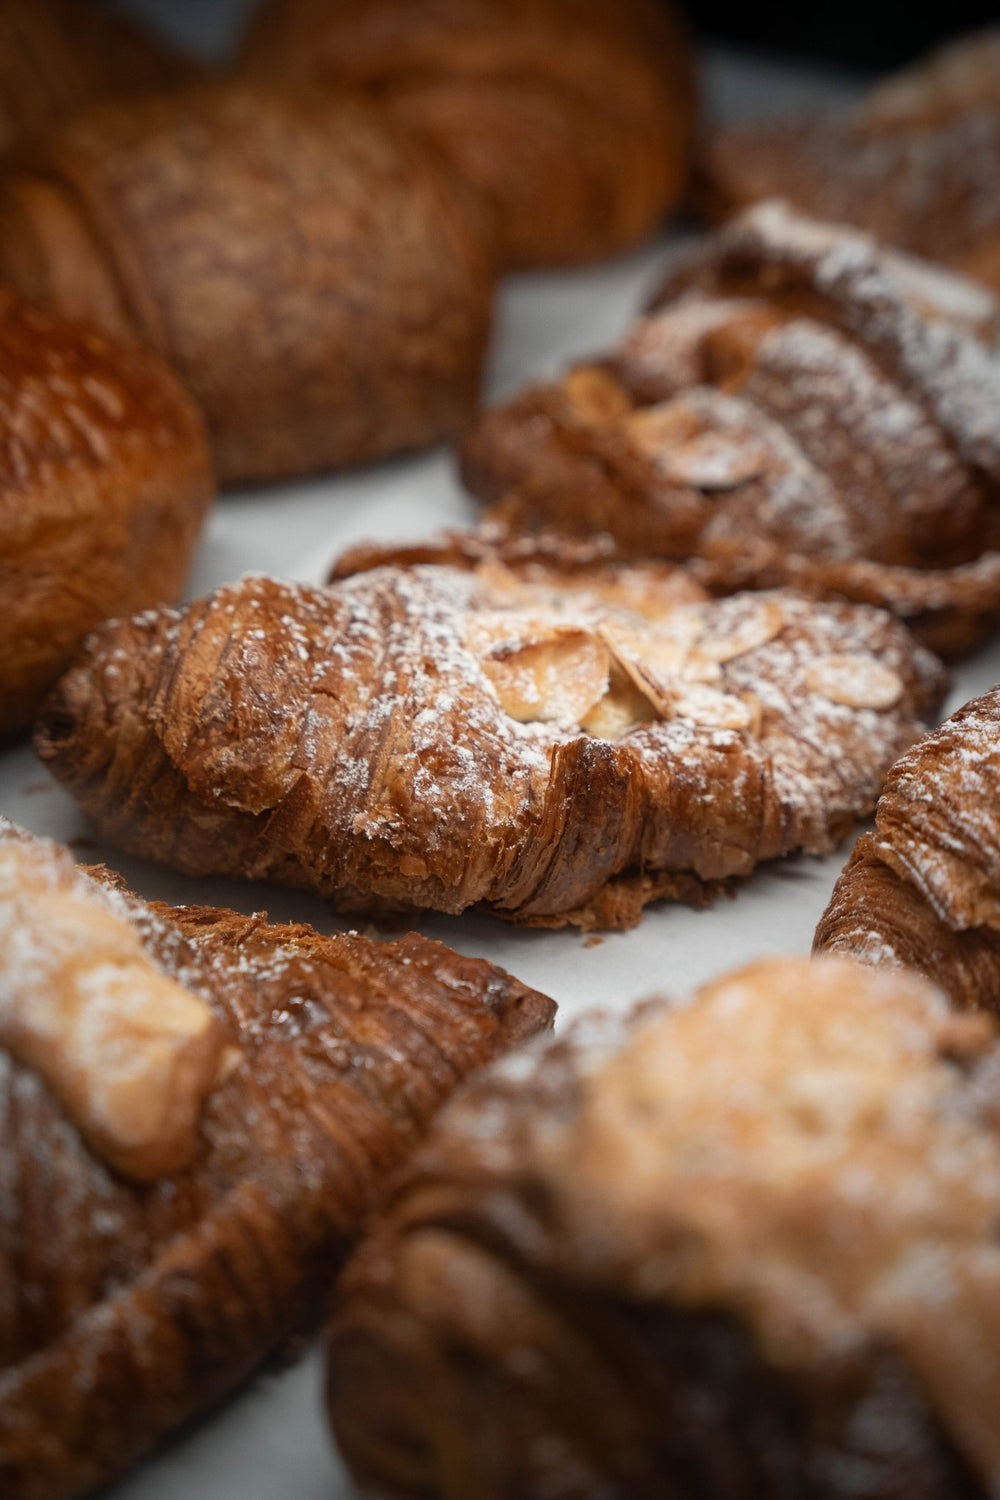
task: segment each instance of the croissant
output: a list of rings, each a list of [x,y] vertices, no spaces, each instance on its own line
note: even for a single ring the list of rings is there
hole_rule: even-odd
[[[755,865],[793,850],[827,851],[873,804],[887,769],[932,715],[944,685],[939,667],[889,615],[857,606],[813,603],[780,591],[691,603],[692,583],[671,567],[596,563],[526,550],[445,565],[381,566],[323,589],[250,576],[179,612],[162,610],[98,630],[47,702],[35,736],[39,755],[110,841],[191,874],[222,873],[314,889],[347,911],[426,908],[455,913],[474,905],[534,926],[630,927],[655,896],[701,901]]]
[[[497,260],[506,267],[574,263],[606,257],[645,237],[677,202],[687,182],[695,113],[694,58],[676,11],[658,0],[443,0],[428,6],[402,0],[265,0],[249,26],[243,46],[243,68],[252,76],[299,85],[306,81],[362,88],[412,134],[429,143],[486,214]]]
[[[815,949],[846,954],[868,964],[904,965],[926,974],[960,1007],[1000,1010],[1000,688],[971,701],[907,753],[890,772],[876,810],[876,830],[858,841],[816,930]]]
[[[182,585],[214,487],[205,437],[197,408],[158,358],[113,343],[89,328],[46,316],[0,291],[0,738],[28,727],[46,693],[68,665],[82,638],[107,616],[176,598]]]
[[[776,193],[820,218],[855,224],[904,249],[947,263],[1000,289],[1000,30],[993,29],[959,40],[877,86],[859,106],[836,113],[728,126],[709,139],[700,168],[699,196],[709,217],[719,217]]]
[[[844,597],[891,608],[937,651],[954,656],[968,650],[1000,620],[1000,427],[1000,303],[974,283],[892,253],[857,231],[819,224],[771,202],[748,212],[679,258],[648,315],[636,322],[608,357],[581,364],[555,385],[532,389],[481,416],[461,449],[463,478],[475,495],[500,504],[496,514],[517,531],[548,525],[574,534],[607,531],[629,554],[701,559],[700,577],[714,591],[789,584],[820,597]]]
[[[351,464],[436,441],[468,420],[474,408],[490,316],[491,276],[473,221],[429,161],[394,132],[377,108],[346,95],[327,101],[220,83],[90,110],[49,135],[32,154],[0,178],[0,278],[33,300],[138,340],[167,358],[203,408],[220,481],[259,481]]]
[[[181,84],[196,74],[194,63],[174,53],[121,14],[78,0],[2,0],[0,7],[0,154],[5,154],[84,105],[103,99]]]
[[[415,934],[385,945],[207,908],[148,905],[117,886],[106,871],[77,872],[65,851],[4,825],[0,831],[0,1170],[4,1208],[0,1258],[0,1488],[5,1500],[71,1500],[120,1476],[170,1430],[221,1400],[279,1346],[313,1326],[332,1274],[371,1208],[383,1177],[414,1145],[440,1104],[467,1072],[551,1023],[553,1004],[486,962],[463,958]],[[147,1114],[151,1094],[167,1103],[154,1117],[165,1131],[187,1096],[194,1100],[195,1137],[169,1174],[149,1175],[149,1145],[136,1125],[136,1095]],[[161,1066],[163,1046],[201,1047],[198,1071],[185,1077]],[[133,1147],[124,1176],[121,1159],[94,1145],[93,1120]],[[207,1047],[199,1009],[219,1035],[214,1051]],[[143,983],[157,986],[144,1009]]]
[[[452,1100],[408,1166],[342,1279],[328,1342],[328,1405],[338,1445],[364,1495],[452,1500],[661,1500],[666,1497],[795,1496],[807,1500],[985,1500],[997,1492],[1000,1271],[995,1229],[1000,1190],[999,1055],[988,1018],[952,1015],[942,996],[918,976],[865,970],[842,960],[765,960],[704,986],[686,1008],[653,1001],[627,1019],[589,1017],[557,1040],[490,1069]]]

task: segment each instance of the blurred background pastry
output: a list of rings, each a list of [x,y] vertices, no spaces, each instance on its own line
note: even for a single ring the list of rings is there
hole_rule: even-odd
[[[175,600],[185,580],[214,487],[204,429],[196,406],[159,358],[100,334],[92,327],[45,314],[0,291],[0,738],[28,727],[47,690],[66,667],[86,634],[110,615]]]
[[[758,200],[778,195],[817,217],[859,225],[898,247],[951,265],[1000,288],[1000,29],[967,37],[877,85],[859,105],[841,111],[730,126],[709,139],[702,168],[701,202],[711,215],[721,217]]]
[[[685,28],[667,0],[438,0],[426,5],[399,0],[267,0],[248,25],[241,60],[250,75],[298,86],[312,80],[333,91],[346,85],[363,89],[406,130],[427,143],[484,206],[496,257],[505,267],[576,263],[609,257],[649,235],[678,202],[687,182],[695,109],[694,58]]]
[[[121,98],[181,83],[197,74],[198,65],[123,13],[85,0],[2,0],[0,7],[0,154],[7,153],[83,106],[104,98]]]
[[[170,363],[203,409],[219,482],[261,481],[348,465],[433,442],[455,431],[474,409],[490,320],[492,276],[472,224],[436,168],[369,103],[350,96],[319,100],[247,85],[218,83],[90,109],[48,135],[0,179],[0,277],[31,300],[69,316],[84,317],[158,352]]]
[[[495,505],[492,515],[515,532],[550,527],[575,535],[610,534],[628,556],[698,560],[701,580],[715,591],[788,584],[814,594],[880,604],[901,616],[937,651],[954,656],[971,650],[1000,620],[1000,369],[1000,302],[978,283],[897,253],[859,230],[819,221],[769,199],[676,254],[654,303],[609,352],[576,365],[559,381],[531,388],[482,414],[461,441],[461,473],[472,492]]]
[[[392,1199],[347,1270],[329,1336],[328,1402],[336,1439],[363,1496],[607,1500],[794,1495],[809,1500],[988,1500],[1000,1459],[995,1419],[1000,1392],[1000,1257],[994,1228],[1000,1195],[999,1064],[995,1027],[986,1017],[957,1016],[923,978],[830,960],[763,960],[703,986],[686,1006],[653,1001],[629,1018],[592,1015],[557,1040],[488,1071],[455,1098],[397,1183]]]

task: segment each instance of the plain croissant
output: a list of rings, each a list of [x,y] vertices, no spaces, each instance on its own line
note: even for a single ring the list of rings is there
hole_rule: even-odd
[[[362,1494],[385,1500],[666,1500],[747,1500],[776,1496],[823,1500],[985,1500],[996,1495],[1000,1462],[1000,1251],[995,1240],[1000,1191],[1000,1056],[990,1020],[952,1014],[943,996],[915,974],[877,972],[843,961],[766,960],[707,984],[684,1007],[653,1001],[627,1019],[591,1015],[554,1041],[493,1067],[455,1096],[405,1170],[343,1278],[329,1337],[328,1400],[335,1435]]]
[[[504,266],[572,263],[607,257],[647,235],[678,200],[687,180],[695,113],[693,53],[683,27],[666,0],[439,0],[434,5],[398,0],[266,0],[250,23],[241,58],[248,75],[296,86],[311,82],[339,92],[345,85],[364,90],[408,132],[429,144],[485,212],[495,254]]]
[[[0,291],[0,738],[29,726],[47,690],[68,665],[85,634],[109,616],[174,599],[180,591],[214,487],[203,427],[195,405],[160,359],[100,335],[93,328],[46,316]]]
[[[33,866],[52,866],[53,899],[76,894],[77,904],[46,907],[47,930],[34,936],[0,910],[1,1024],[8,1021],[11,986],[36,984],[36,1013],[48,1006],[52,953],[89,965],[81,907],[95,908],[102,924],[85,990],[105,1031],[113,967],[106,962],[108,920],[123,926],[164,982],[177,983],[209,1009],[223,1041],[222,1062],[200,1108],[193,1158],[182,1168],[140,1183],[119,1175],[90,1145],[61,1101],[45,1078],[0,1045],[0,1180],[4,1212],[0,1249],[0,1491],[6,1500],[73,1500],[117,1478],[175,1427],[217,1404],[279,1347],[309,1330],[320,1316],[333,1274],[374,1204],[385,1176],[415,1145],[439,1106],[465,1074],[551,1023],[553,1004],[488,963],[464,958],[415,934],[384,945],[355,935],[325,937],[305,926],[271,926],[265,918],[200,907],[150,906],[115,886],[105,870],[65,877],[66,852],[5,825],[0,830],[0,875],[13,843],[27,844]],[[124,994],[120,1020],[131,1032],[142,1022],[133,997]],[[112,1036],[96,1080],[121,1057]],[[77,1040],[67,1064],[82,1067]]]
[[[492,278],[470,217],[428,160],[395,132],[378,108],[346,94],[327,101],[232,84],[217,84],[85,111],[47,137],[0,180],[0,277],[33,301],[91,321],[156,350],[170,363],[202,407],[220,481],[258,481],[347,465],[437,441],[467,421],[474,408],[490,317]]]
[[[188,607],[109,624],[96,634],[46,704],[35,742],[42,759],[112,842],[192,873],[221,872],[315,889],[349,911],[391,906],[460,912],[473,904],[536,926],[629,927],[657,895],[700,901],[761,862],[799,849],[826,851],[873,805],[887,769],[933,714],[944,684],[939,666],[890,615],[864,607],[810,602],[788,592],[751,593],[711,602],[679,569],[587,563],[527,547],[434,563],[376,567],[323,589],[251,576]]]
[[[898,613],[932,648],[952,656],[972,648],[1000,619],[1000,347],[1000,303],[981,286],[935,266],[897,255],[858,231],[810,220],[773,201],[749,211],[679,256],[653,306],[606,356],[578,365],[556,384],[530,390],[480,417],[463,442],[464,480],[515,531],[550,525],[572,534],[609,532],[629,555],[699,559],[701,579],[714,591],[788,584],[814,594],[883,605]]]

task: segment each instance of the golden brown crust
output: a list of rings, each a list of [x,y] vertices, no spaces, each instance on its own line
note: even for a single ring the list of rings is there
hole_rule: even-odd
[[[997,1369],[991,1339],[1000,1269],[993,1230],[1000,1179],[996,1047],[991,1025],[951,1015],[942,997],[914,976],[873,974],[845,962],[764,961],[703,988],[686,1008],[655,1001],[624,1021],[592,1016],[555,1041],[491,1069],[454,1098],[406,1169],[342,1281],[328,1346],[328,1404],[338,1443],[363,1494],[384,1497],[566,1496],[576,1500],[793,1494],[816,1500],[986,1499],[995,1473]]]
[[[929,975],[959,1006],[996,1011],[1000,1002],[1000,708],[1000,688],[971,701],[907,753],[890,772],[876,810],[876,830],[856,845],[817,929],[816,950],[843,953],[870,964],[906,965]]]
[[[652,309],[606,357],[576,366],[557,384],[530,390],[482,416],[462,443],[462,475],[472,491],[495,505],[494,518],[516,532],[547,525],[574,534],[609,533],[627,555],[699,559],[699,578],[715,592],[787,583],[821,597],[847,597],[894,609],[936,647],[955,655],[969,648],[1000,619],[1000,447],[992,414],[1000,401],[1000,305],[973,283],[886,251],[856,231],[818,224],[771,202],[743,215],[678,260]]]
[[[470,220],[431,165],[366,102],[346,95],[326,101],[230,83],[88,111],[51,136],[0,185],[0,274],[32,299],[132,335],[167,357],[203,408],[221,481],[261,480],[358,463],[382,454],[425,445],[457,430],[474,409],[490,317],[491,275]]]
[[[203,427],[195,406],[159,358],[114,343],[89,328],[44,315],[1,293],[0,308],[0,737],[27,728],[51,685],[68,664],[84,635],[108,616],[171,600],[179,594],[214,487]]]
[[[84,106],[105,98],[115,98],[178,85],[196,75],[195,63],[171,51],[122,14],[78,0],[4,0],[0,7],[0,153],[6,154]]]
[[[497,257],[506,266],[572,263],[605,257],[644,237],[677,201],[686,184],[695,110],[693,58],[687,34],[673,9],[652,0],[623,0],[611,7],[598,0],[443,0],[417,6],[401,0],[269,0],[251,22],[243,47],[243,65],[252,75],[299,85],[305,80],[364,88],[410,132],[428,142],[486,210]]]
[[[839,113],[730,126],[708,140],[700,170],[702,203],[710,217],[720,217],[777,194],[816,217],[859,226],[908,251],[950,264],[1000,289],[1000,32],[989,30],[955,43],[877,87],[861,105]]]
[[[279,1345],[315,1320],[335,1269],[372,1205],[386,1172],[410,1150],[443,1100],[468,1071],[550,1024],[554,1006],[488,963],[464,958],[415,934],[383,945],[355,935],[325,937],[305,926],[280,926],[216,909],[149,906],[122,892],[115,899],[138,927],[153,959],[209,1000],[238,1058],[211,1094],[202,1118],[198,1153],[190,1170],[144,1187],[117,1178],[87,1149],[39,1078],[0,1052],[0,1173],[5,1229],[0,1245],[0,1479],[5,1500],[69,1500],[119,1476],[168,1431],[221,1399]]]
[[[350,911],[385,903],[458,912],[474,904],[534,925],[628,926],[656,894],[703,899],[722,883],[792,849],[827,850],[872,806],[886,769],[934,711],[944,684],[938,666],[889,615],[847,605],[814,604],[781,591],[691,603],[691,584],[671,568],[538,560],[529,552],[518,561],[488,555],[473,566],[381,566],[322,590],[250,577],[178,613],[167,611],[105,626],[48,703],[37,737],[38,752],[111,839],[190,873],[225,872],[316,889]]]

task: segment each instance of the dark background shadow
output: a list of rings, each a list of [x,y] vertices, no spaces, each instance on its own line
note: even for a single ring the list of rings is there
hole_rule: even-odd
[[[803,56],[840,67],[889,68],[907,62],[946,38],[992,23],[1000,23],[1000,4],[995,0],[954,0],[953,4],[929,6],[911,5],[892,0],[815,0],[811,3],[788,5],[775,0],[753,0],[739,5],[732,0],[690,0],[685,7],[700,34],[706,37],[777,53]]]
[[[1000,23],[999,0],[954,0],[951,4],[915,5],[893,0],[816,0],[811,3],[789,5],[778,0],[686,0],[683,6],[703,40],[727,43],[792,57],[799,56],[841,68],[882,69],[900,65],[947,37],[991,23]],[[255,0],[93,0],[97,3],[111,3],[151,22],[167,34],[208,55],[222,56]],[[606,0],[612,8],[619,0]]]

